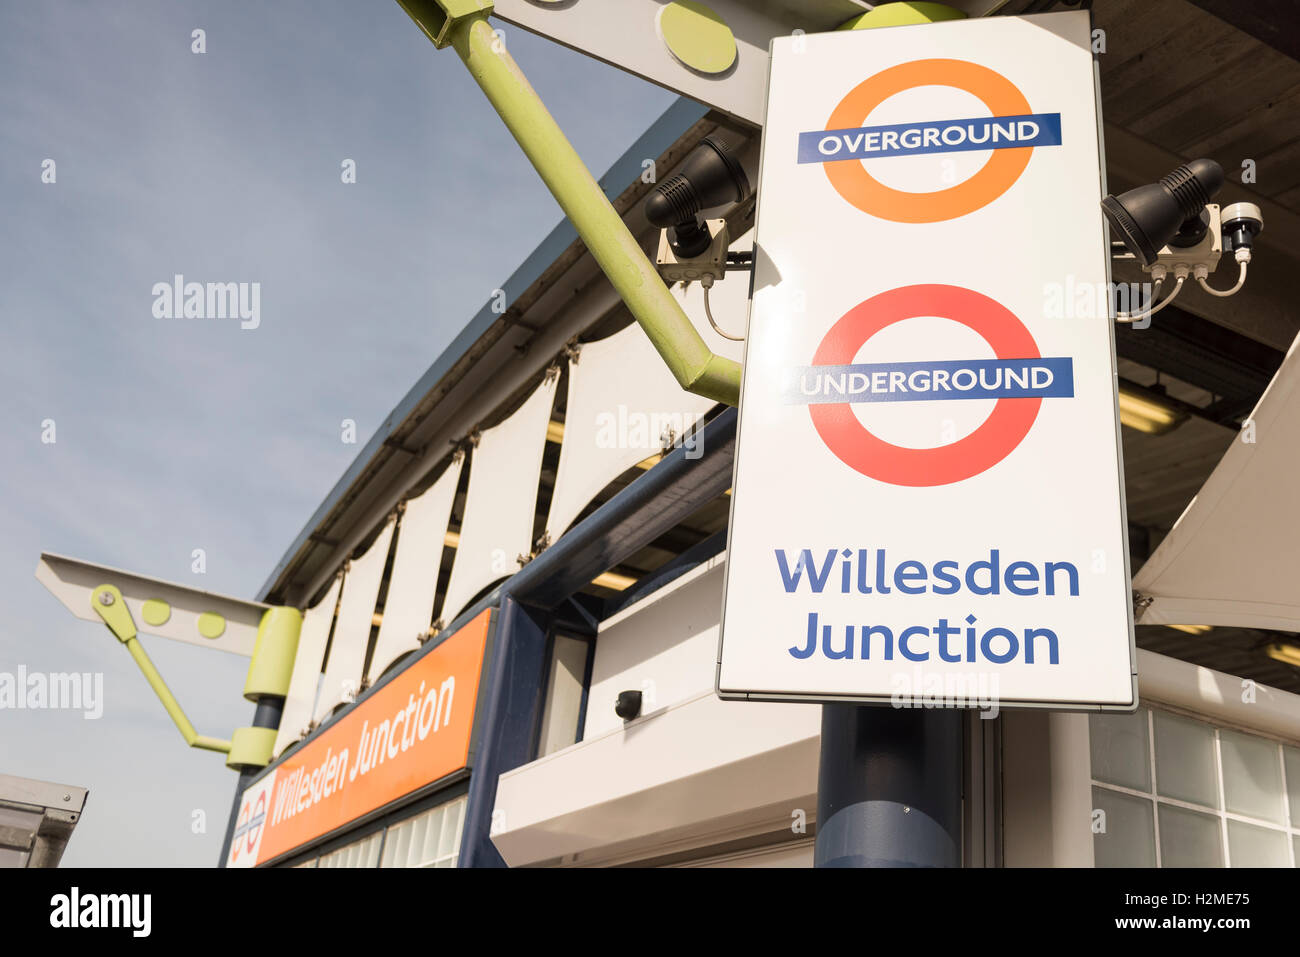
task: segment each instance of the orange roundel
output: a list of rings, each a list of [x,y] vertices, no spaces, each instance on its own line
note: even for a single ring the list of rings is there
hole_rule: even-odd
[[[957,218],[979,209],[1000,197],[1017,181],[1027,166],[1034,147],[998,149],[975,175],[955,186],[932,192],[908,192],[889,188],[870,175],[860,161],[843,161],[824,164],[831,186],[847,201],[867,214],[891,221],[907,223],[931,223]],[[832,113],[827,125],[827,130],[860,128],[871,111],[892,95],[920,86],[950,86],[976,95],[988,108],[994,117],[1025,115],[1033,111],[1019,89],[999,73],[977,64],[953,59],[927,59],[900,64],[872,76],[851,90]]]

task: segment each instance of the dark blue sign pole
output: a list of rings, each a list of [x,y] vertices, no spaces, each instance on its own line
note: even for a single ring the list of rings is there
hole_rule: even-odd
[[[962,711],[826,704],[822,711],[815,862],[816,867],[957,867],[961,865]]]
[[[237,818],[241,806],[243,793],[262,770],[262,768],[240,768],[235,795],[222,844],[219,868],[225,868],[229,860],[232,841],[237,824]],[[253,727],[276,729],[280,725],[284,703],[284,698],[272,695],[264,695],[258,699],[252,724]]]

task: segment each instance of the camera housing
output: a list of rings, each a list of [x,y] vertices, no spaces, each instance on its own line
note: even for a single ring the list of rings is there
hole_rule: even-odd
[[[617,716],[626,721],[634,719],[640,715],[643,696],[641,690],[628,690],[618,693],[615,705],[615,712]]]
[[[1224,207],[1221,213],[1221,226],[1224,251],[1234,251],[1240,249],[1251,249],[1253,240],[1263,229],[1262,213],[1259,207],[1253,203],[1241,202]]]

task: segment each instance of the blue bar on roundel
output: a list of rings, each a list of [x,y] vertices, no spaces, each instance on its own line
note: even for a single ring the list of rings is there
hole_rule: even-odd
[[[797,159],[800,164],[883,158],[924,154],[1061,145],[1061,120],[1059,112],[1039,114],[932,121],[848,129],[807,131],[799,134]]]
[[[1007,398],[1056,398],[1073,396],[1073,361],[1070,356],[1025,359],[952,360],[793,367],[782,386],[783,396],[788,404],[807,404]]]

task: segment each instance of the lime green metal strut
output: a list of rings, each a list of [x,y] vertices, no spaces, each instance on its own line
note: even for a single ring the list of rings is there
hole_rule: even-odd
[[[94,589],[91,594],[92,606],[116,637],[125,645],[189,746],[229,754],[232,745],[230,741],[199,735],[139,641],[133,620],[120,591],[116,586],[104,584]]]
[[[621,298],[684,389],[729,405],[738,405],[741,367],[737,362],[714,354],[694,327],[620,217],[487,21],[492,5],[490,0],[397,0],[437,47],[453,46],[518,143]]]

